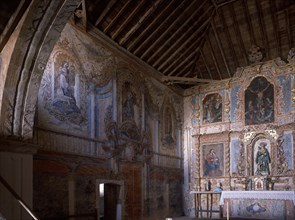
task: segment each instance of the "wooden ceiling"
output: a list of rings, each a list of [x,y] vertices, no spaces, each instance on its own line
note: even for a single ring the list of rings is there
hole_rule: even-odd
[[[78,10],[82,12],[84,24],[98,29],[117,44],[156,70],[162,80],[169,85],[182,89],[186,89],[192,86],[207,83],[213,80],[221,80],[231,78],[239,67],[247,66],[251,63],[248,58],[249,49],[254,45],[260,47],[265,61],[279,57],[286,61],[289,50],[295,46],[295,0],[82,0]],[[19,4],[17,11],[24,12],[18,8],[26,8],[32,0],[5,0],[1,7],[0,19],[1,37],[1,50],[4,40],[15,26],[21,17],[11,16],[16,7],[14,3]],[[9,16],[14,17],[14,21],[7,32],[1,25],[7,23]]]
[[[249,49],[254,45],[258,46],[261,50],[265,60],[273,59],[279,57],[285,60],[290,49],[294,47],[295,27],[295,0],[137,0],[84,0],[81,6],[86,15],[87,22],[98,29],[119,45],[158,71],[165,82],[183,89],[213,80],[220,80],[232,77],[237,68],[249,65],[248,54]]]

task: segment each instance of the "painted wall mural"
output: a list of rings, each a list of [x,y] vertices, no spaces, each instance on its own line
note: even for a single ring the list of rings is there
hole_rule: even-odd
[[[278,90],[280,91],[279,95],[280,93],[279,105],[282,109],[285,115],[291,112],[292,105],[291,100],[291,76],[289,75],[287,76],[280,76],[277,78],[278,82]]]
[[[215,177],[222,176],[223,174],[223,164],[224,150],[223,143],[218,143],[220,144],[213,144],[203,145],[202,148],[203,168],[203,176],[206,177]]]
[[[259,76],[252,80],[249,86],[245,92],[245,125],[251,125],[269,123],[274,121],[274,87],[265,77]]]
[[[203,101],[203,123],[210,123],[221,122],[222,120],[222,98],[220,94],[216,93],[212,94],[210,94],[205,97]]]
[[[230,148],[231,156],[230,160],[231,168],[230,166],[231,174],[233,174],[237,173],[237,167],[239,162],[240,156],[241,144],[239,139],[232,139],[231,142]]]

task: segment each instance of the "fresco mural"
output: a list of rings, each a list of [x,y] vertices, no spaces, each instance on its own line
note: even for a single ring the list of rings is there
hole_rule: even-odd
[[[291,100],[291,76],[289,75],[287,76],[280,76],[277,78],[278,82],[278,89],[280,92],[279,106],[280,106],[285,114],[287,114],[291,112],[292,105]]]
[[[203,123],[210,123],[221,122],[222,120],[222,98],[220,94],[216,93],[212,94],[210,94],[205,97],[203,101]]]
[[[252,125],[259,124],[270,123],[274,121],[274,86],[265,79],[267,78],[259,76],[254,79],[246,90],[245,93],[245,125]]]
[[[122,115],[123,121],[130,120],[134,120],[135,112],[134,108],[137,103],[137,99],[136,94],[133,90],[132,86],[130,82],[125,82],[123,90],[124,93],[123,98],[122,111]]]
[[[206,177],[215,177],[222,176],[223,174],[223,155],[224,149],[223,143],[218,143],[220,144],[214,144],[204,145],[202,146],[203,166],[203,176]]]
[[[239,95],[241,88],[240,86],[236,86],[231,89],[230,98],[231,102],[230,103],[230,121],[233,122],[237,121],[238,119],[238,114],[237,112],[239,108],[239,103],[240,103],[239,99]]]

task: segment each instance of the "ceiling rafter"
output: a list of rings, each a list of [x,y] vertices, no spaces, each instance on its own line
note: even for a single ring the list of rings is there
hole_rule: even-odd
[[[213,79],[212,73],[208,65],[205,57],[202,50],[200,50],[201,57],[205,65],[207,72],[209,73],[210,79]]]
[[[252,24],[251,17],[249,11],[248,5],[246,1],[244,0],[242,0],[243,7],[242,7],[244,12],[246,16],[245,16],[247,23],[248,30],[250,34],[250,39],[251,45],[257,45],[256,42],[254,33]]]
[[[107,26],[104,30],[104,32],[106,32],[107,33],[111,28],[124,13],[126,10],[127,9],[129,8],[132,2],[132,0],[128,0],[127,4],[126,2],[125,4],[116,15]]]
[[[99,16],[95,23],[95,26],[98,26],[99,24],[105,16],[110,10],[116,2],[116,0],[112,0],[110,1],[109,1],[106,7],[103,11]]]
[[[187,11],[189,11],[190,7],[187,7],[184,13],[183,13],[176,19],[174,19],[173,23],[163,32],[160,35],[150,46],[141,56],[142,59],[146,58],[145,57],[155,46],[157,44],[162,40],[163,40],[164,36],[166,36],[166,34],[170,32],[181,19],[186,17],[187,15]],[[185,23],[187,23],[191,18],[193,16],[198,12],[198,8],[188,20],[187,18]],[[183,25],[183,22],[181,26],[178,30],[182,29]],[[171,39],[171,36],[168,38]],[[169,40],[165,41],[168,42],[169,42]],[[205,3],[201,4],[204,5]],[[155,54],[154,52],[153,56]],[[201,8],[200,6],[199,8]],[[157,51],[159,51],[158,49]],[[174,37],[174,34],[173,35]]]
[[[229,31],[225,21],[224,15],[222,10],[220,10],[217,14],[218,17],[219,15],[223,28],[224,26],[224,32],[226,36],[227,43],[231,49],[230,48],[231,56],[235,64],[235,66],[239,66],[239,61],[238,63],[237,55],[235,51]]]
[[[269,0],[270,7],[271,13],[271,17],[274,30],[273,30],[275,38],[276,43],[277,47],[276,45],[276,51],[277,57],[280,57],[281,55],[281,45],[279,39],[278,32],[277,15],[276,17],[277,12],[275,11],[277,11],[275,3],[273,0]]]
[[[212,49],[212,44],[210,39],[208,36],[208,39],[209,51],[214,63],[216,69],[220,79],[221,81],[223,78],[221,74],[221,72],[219,66],[217,62],[217,60],[214,54],[213,47]]]
[[[292,38],[290,28],[290,21],[289,17],[290,19],[289,11],[287,8],[285,11],[285,18],[287,33],[289,48],[293,47],[292,46]]]
[[[215,11],[211,5],[202,16],[191,26],[190,27],[187,31],[187,33],[188,33],[199,23],[202,18],[206,16],[208,11],[210,10],[214,10],[213,11],[206,21],[203,22],[201,26],[199,26],[197,30],[193,33],[195,34],[190,35],[190,37],[184,41],[185,38],[187,38],[188,34],[183,34],[182,36],[175,41],[173,45],[177,45],[182,42],[182,45],[176,50],[174,54],[178,53],[183,48],[190,42],[192,38],[193,38],[201,32],[208,24],[212,18],[213,15]],[[170,48],[160,55],[160,56],[156,62],[152,64],[155,68],[159,63],[169,52],[175,48],[176,47],[172,46]],[[164,65],[172,59],[172,56],[168,57],[170,58],[165,59],[165,60],[161,65],[159,68]],[[158,53],[163,46],[157,50],[148,60],[148,63],[154,56],[154,55]]]
[[[232,16],[234,27],[235,34],[237,37],[239,41],[239,47],[242,55],[246,65],[248,62],[248,60],[246,56],[247,52],[245,48],[243,40],[241,34],[239,27],[237,27],[237,22],[236,13],[235,13],[233,5],[229,5],[230,7],[230,12]]]
[[[266,33],[264,20],[263,19],[263,13],[261,9],[260,2],[259,4],[260,0],[255,0],[257,10],[258,14],[258,18],[260,30],[262,33],[262,39],[264,39],[263,41],[265,52],[266,50],[266,57],[269,57],[269,54],[267,48],[269,48],[268,37]]]
[[[135,15],[136,14],[137,14],[140,9],[146,2],[144,1],[140,1],[140,2],[132,11],[126,19],[115,32],[112,36],[111,35],[112,39],[116,39],[118,37],[119,33],[123,32],[122,31]]]
[[[146,19],[157,9],[159,5],[163,0],[157,0],[145,13],[135,25],[129,30],[121,40],[119,43],[121,45],[123,45],[134,33],[140,26],[141,28],[142,23],[145,22]]]
[[[211,24],[211,26],[216,40],[218,47],[221,53],[222,58],[224,63],[229,77],[233,76],[232,75],[230,70],[228,66],[228,63],[225,56],[224,51],[224,50],[221,43],[215,27],[214,21],[212,19]]]
[[[170,64],[170,68],[165,68],[165,70],[163,70],[164,75],[165,74],[169,72],[171,73],[167,74],[170,75],[174,73],[178,68],[178,66],[174,67],[174,65],[182,60],[184,61],[189,59],[190,58],[187,54],[187,53],[197,46],[200,40],[202,40],[202,41],[199,45],[196,49],[194,49],[195,51],[196,52],[202,48],[200,47],[204,44],[202,42],[204,42],[204,36],[206,35],[208,28],[207,26],[207,29],[203,32],[201,37],[200,37],[192,44],[190,46],[186,51],[186,52],[181,54],[178,58],[174,59],[173,63]],[[171,72],[170,71],[171,67],[172,68],[175,70]],[[161,68],[158,69],[161,70]]]
[[[157,17],[151,22],[145,30],[145,31],[142,31],[140,35],[128,46],[128,50],[130,50],[132,51],[136,44],[137,46],[138,42],[140,42],[145,35],[146,31],[152,29],[153,29],[153,26],[155,26],[160,18],[161,18],[166,11],[173,3],[173,1],[170,1],[168,5],[163,9],[161,13],[159,13]],[[150,38],[157,33],[161,26],[162,25],[158,25],[157,28],[154,29],[153,33],[148,36],[134,52],[135,54]],[[176,8],[170,15],[171,16],[166,17],[164,21],[161,23],[164,24],[175,12],[176,11],[184,5],[184,0],[183,3]]]

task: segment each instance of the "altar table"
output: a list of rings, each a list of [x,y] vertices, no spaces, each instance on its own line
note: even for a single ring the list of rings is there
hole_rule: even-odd
[[[247,218],[268,219],[295,219],[295,213],[294,209],[295,199],[295,191],[223,191],[220,198],[220,205],[223,205],[223,211],[224,217],[243,217]]]
[[[194,195],[194,200],[195,216],[196,218],[203,217],[212,218],[212,214],[214,213],[218,213],[218,217],[221,217],[221,210],[219,205],[218,202],[215,206],[217,205],[219,207],[216,209],[214,209],[214,201],[219,201],[221,192],[205,191],[192,191],[189,193]],[[203,208],[202,204],[202,200],[205,200],[205,205]],[[203,215],[204,212],[204,217]]]

